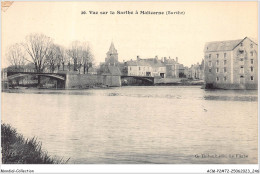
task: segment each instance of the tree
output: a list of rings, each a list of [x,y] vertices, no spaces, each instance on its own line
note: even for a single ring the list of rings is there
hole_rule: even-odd
[[[84,74],[88,73],[89,68],[92,67],[93,59],[94,59],[93,56],[92,52],[89,46],[86,46],[86,43],[83,43],[82,48],[82,58],[83,66]]]
[[[82,53],[82,49],[81,44],[79,41],[73,41],[70,45],[67,51],[68,56],[70,56],[73,61],[74,65],[74,71],[78,71],[78,68],[82,67],[81,66],[81,56],[80,54]]]
[[[74,71],[79,71],[79,74],[83,65],[83,67],[84,74],[89,72],[88,71],[88,70],[92,65],[94,57],[90,48],[86,42],[83,42],[75,41],[73,42],[72,42],[68,50],[67,49],[67,53],[72,60],[73,60],[74,64]]]
[[[48,54],[50,54],[49,50],[52,45],[53,41],[51,38],[45,35],[36,33],[37,34],[31,34],[27,36],[26,37],[26,41],[23,45],[25,49],[29,56],[29,59],[25,59],[27,60],[35,65],[35,68],[37,72],[43,72],[45,67],[47,63],[47,58]]]
[[[66,49],[65,48],[61,46],[57,46],[58,58],[58,71],[59,69],[59,65],[62,64],[62,70],[64,71],[65,64],[68,60],[69,61],[68,55],[66,53]]]
[[[46,61],[49,66],[50,72],[52,72],[52,74],[55,70],[55,66],[59,60],[58,59],[59,54],[58,49],[58,47],[57,46],[53,44],[54,45],[51,45],[47,52],[48,52],[46,56]]]
[[[6,54],[7,58],[12,66],[14,66],[15,69],[19,69],[20,70],[25,63],[25,54],[23,48],[22,50],[22,45],[18,43],[11,45],[8,49],[7,56]]]

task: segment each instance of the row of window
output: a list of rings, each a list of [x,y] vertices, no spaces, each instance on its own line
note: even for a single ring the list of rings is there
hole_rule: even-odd
[[[242,65],[240,68],[240,73],[244,73],[244,68]],[[224,74],[225,73],[227,72],[227,68],[225,66],[223,69]],[[251,72],[254,72],[254,67],[251,66],[250,69]],[[220,72],[220,68],[216,68],[216,73],[219,73]],[[212,70],[210,67],[209,72],[212,72]]]
[[[158,68],[154,68],[155,71],[164,71],[164,68],[160,67]],[[148,68],[144,67],[142,69],[144,70],[148,69],[146,70],[150,70],[153,68],[151,67],[146,67]],[[130,72],[132,69],[130,66],[129,68]],[[137,68],[140,70],[138,71],[141,71],[141,67]]]
[[[250,53],[251,56],[254,56],[254,52],[252,50]],[[216,56],[217,60],[219,57],[219,53],[217,53]],[[227,53],[224,53],[224,58],[228,57],[227,56]],[[208,57],[209,57],[210,60],[212,57],[212,55],[210,53]],[[241,50],[241,54],[245,51]]]
[[[227,56],[227,53],[224,53],[224,58],[228,57]],[[219,54],[217,52],[216,57],[217,58],[219,58]],[[210,60],[212,55],[210,54],[209,54],[209,58]]]
[[[208,63],[208,67],[209,65],[211,68],[212,64],[212,61],[209,61]],[[254,59],[250,59],[250,63],[253,64],[254,64]],[[227,64],[227,60],[224,60],[223,63],[223,65],[226,65]],[[220,63],[218,59],[216,62],[217,67],[219,64],[220,66]],[[244,59],[242,58],[241,57],[240,62],[244,62]]]
[[[225,75],[223,78],[223,81],[227,81],[227,77]],[[253,81],[254,80],[254,76],[250,76],[250,80]],[[216,81],[220,81],[220,77],[216,77]],[[244,77],[245,76],[240,76],[240,79],[243,79]]]

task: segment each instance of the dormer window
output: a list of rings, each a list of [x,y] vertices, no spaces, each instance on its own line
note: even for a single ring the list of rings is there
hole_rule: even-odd
[[[243,43],[240,43],[241,48],[243,45]]]
[[[251,42],[250,47],[253,48],[253,44]]]

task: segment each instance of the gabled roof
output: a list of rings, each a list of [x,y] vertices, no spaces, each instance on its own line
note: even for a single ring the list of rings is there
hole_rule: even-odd
[[[204,52],[220,51],[225,51],[232,50],[243,40],[241,39],[239,40],[233,40],[223,41],[207,42],[205,45]]]
[[[220,41],[208,42],[206,43],[204,48],[204,52],[223,51],[229,51],[234,49],[235,48],[242,42],[246,39],[248,39],[255,43],[256,44],[257,44],[256,40],[251,38],[246,37],[243,39],[236,40]]]
[[[148,66],[157,67],[161,67],[165,66],[161,61],[155,58],[140,59],[140,58],[137,60],[135,60],[127,61],[127,65],[130,66]]]

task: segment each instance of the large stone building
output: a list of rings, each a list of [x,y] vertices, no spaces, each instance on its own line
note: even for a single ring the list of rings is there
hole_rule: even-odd
[[[236,40],[223,41],[211,42],[205,44],[204,52],[205,54],[205,63],[204,67],[205,79],[206,88],[212,88],[235,89],[257,89],[258,81],[258,46],[257,42],[252,39],[245,37],[244,39]]]

